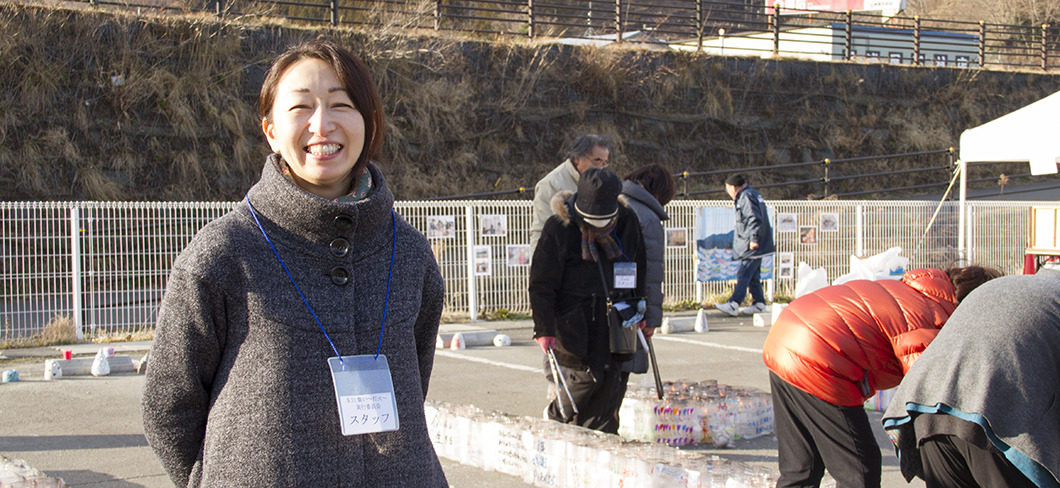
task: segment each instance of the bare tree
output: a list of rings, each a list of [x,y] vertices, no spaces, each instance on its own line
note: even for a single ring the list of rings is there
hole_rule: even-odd
[[[1060,3],[1055,0],[907,0],[905,13],[910,16],[917,15],[925,18],[970,21],[982,20],[990,23],[1035,26],[1045,24],[1060,25]]]

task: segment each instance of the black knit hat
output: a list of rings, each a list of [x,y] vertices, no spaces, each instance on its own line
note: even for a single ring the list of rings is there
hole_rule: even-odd
[[[575,196],[574,210],[584,219],[604,220],[614,217],[618,212],[618,197],[622,190],[622,183],[617,175],[609,171],[598,168],[589,168],[582,173],[578,182],[577,192]]]

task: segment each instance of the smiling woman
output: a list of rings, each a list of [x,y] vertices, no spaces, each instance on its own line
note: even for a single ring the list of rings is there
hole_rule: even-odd
[[[364,64],[345,48],[323,40],[293,47],[278,58],[266,76],[258,102],[263,132],[274,153],[268,156],[261,177],[234,210],[200,230],[173,265],[157,321],[151,368],[145,381],[142,412],[146,437],[177,486],[371,486],[375,487],[448,486],[427,432],[424,408],[443,298],[442,278],[425,236],[393,212],[394,198],[373,159],[382,144],[383,117],[377,88]]]
[[[382,131],[385,126],[381,101],[368,69],[360,59],[331,43],[311,43],[289,51],[275,62],[264,80],[259,99],[259,115],[262,120],[262,129],[273,151],[281,156],[281,170],[302,188],[323,198],[333,199],[342,196],[353,180],[364,177],[368,163],[377,153],[382,143]]]

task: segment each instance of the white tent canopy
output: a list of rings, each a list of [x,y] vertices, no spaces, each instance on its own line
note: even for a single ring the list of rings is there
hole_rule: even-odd
[[[965,257],[965,235],[966,225],[965,210],[967,178],[967,162],[1029,162],[1032,175],[1056,174],[1060,158],[1060,91],[1040,100],[980,126],[963,131],[960,138],[960,158],[957,162],[960,180],[958,246],[959,256]]]
[[[1060,160],[1060,92],[1056,93],[992,121],[974,128],[966,130],[960,136],[960,159],[965,162],[1029,162],[1032,175],[1057,174],[1057,164]]]

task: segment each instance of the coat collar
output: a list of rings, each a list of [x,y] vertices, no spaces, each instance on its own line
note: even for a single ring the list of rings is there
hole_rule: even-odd
[[[362,200],[356,202],[342,203],[326,200],[303,190],[281,174],[279,167],[279,155],[273,154],[267,158],[260,180],[250,189],[247,196],[266,231],[270,233],[289,233],[315,244],[322,243],[326,245],[336,238],[346,239],[354,250],[367,252],[377,246],[388,243],[391,237],[391,214],[395,200],[379,170],[372,162],[368,166],[374,185],[373,191]]]
[[[641,203],[654,212],[662,222],[669,219],[668,215],[663,207],[651,193],[638,184],[628,180],[623,180],[622,194]]]

